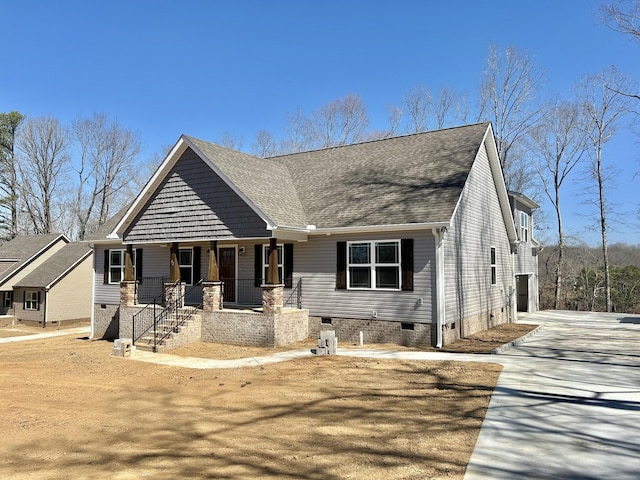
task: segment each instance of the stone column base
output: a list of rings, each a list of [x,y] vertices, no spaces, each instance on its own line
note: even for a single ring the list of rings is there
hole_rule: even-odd
[[[284,285],[280,284],[274,285],[270,284],[262,285],[262,296],[263,314],[281,314],[284,306]]]
[[[203,310],[207,312],[217,311],[222,309],[222,282],[218,281],[205,281],[202,283],[203,287]]]
[[[120,281],[120,305],[129,307],[138,304],[137,294],[136,281]]]

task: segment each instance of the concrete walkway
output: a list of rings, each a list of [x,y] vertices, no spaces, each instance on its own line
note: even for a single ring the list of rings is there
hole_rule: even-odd
[[[38,340],[55,337],[70,335],[89,335],[91,330],[89,326],[84,326],[80,327],[66,328],[60,330],[50,331],[43,331],[43,333],[32,334],[17,336],[2,338],[0,338],[0,344],[17,342]]]

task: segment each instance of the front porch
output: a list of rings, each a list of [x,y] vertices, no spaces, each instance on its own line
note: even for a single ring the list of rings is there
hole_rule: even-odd
[[[165,351],[199,341],[222,343],[247,346],[278,347],[306,339],[308,335],[308,310],[302,310],[302,283],[300,279],[292,289],[280,284],[263,284],[256,288],[253,281],[234,279],[200,282],[187,288],[183,282],[166,283],[148,279],[145,291],[139,287],[145,283],[144,278],[141,283],[137,281],[122,281],[121,286],[121,298],[119,312],[119,338],[131,338],[135,347],[151,350],[155,352]],[[151,295],[149,286],[163,283],[163,293],[153,296],[151,303],[141,303],[139,295]],[[225,284],[227,293],[232,290],[235,302],[225,302]]]

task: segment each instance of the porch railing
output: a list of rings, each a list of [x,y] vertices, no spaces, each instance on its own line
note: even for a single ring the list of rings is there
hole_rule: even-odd
[[[183,326],[202,306],[202,304],[196,305],[185,306],[184,302],[186,297],[194,289],[202,284],[202,280],[200,280],[181,295],[163,307],[157,300],[157,296],[150,305],[149,304],[139,312],[133,316],[133,323],[132,327],[133,333],[133,344],[149,333],[151,333],[153,338],[153,351],[157,353],[157,347],[171,334],[178,331],[179,327]],[[177,282],[170,288],[176,288],[179,282]]]
[[[224,304],[235,304],[241,306],[254,307],[258,307],[262,305],[262,290],[261,286],[264,280],[257,281],[252,278],[250,279],[222,279],[223,298]],[[285,287],[285,306],[293,308],[302,308],[302,279],[298,279],[297,283],[292,287]]]
[[[167,279],[163,277],[141,277],[136,283],[136,291],[139,304],[151,304],[155,302],[162,304],[164,304],[164,285]]]

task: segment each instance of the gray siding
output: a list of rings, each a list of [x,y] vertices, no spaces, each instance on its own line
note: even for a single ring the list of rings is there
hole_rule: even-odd
[[[433,286],[434,266],[434,240],[431,232],[422,231],[418,232],[392,232],[381,234],[310,236],[308,242],[294,244],[294,281],[298,278],[302,278],[302,293],[303,308],[309,309],[311,316],[326,316],[344,318],[371,319],[373,310],[377,310],[378,320],[385,320],[420,323],[430,323],[432,316],[432,300],[435,296]],[[384,239],[399,239],[403,238],[414,238],[414,291],[388,291],[336,290],[336,245],[338,241],[350,241]]]
[[[191,239],[218,239],[268,236],[265,223],[249,206],[190,149],[188,148],[169,173],[163,183],[125,233],[123,238],[128,242],[170,242]]]
[[[447,323],[455,322],[467,317],[490,312],[496,309],[506,308],[510,291],[514,280],[509,242],[484,144],[471,170],[452,223],[451,227],[445,235],[444,245],[445,271],[445,314]],[[491,281],[490,247],[496,247],[497,265],[497,284],[492,286]]]
[[[533,235],[533,218],[531,209],[524,206],[520,202],[515,202],[513,210],[514,219],[520,242],[517,248],[517,253],[515,256],[514,267],[516,275],[525,274],[532,274],[537,275],[538,271],[538,261],[537,252],[532,241]],[[525,242],[521,230],[521,223],[520,219],[521,211],[529,215],[529,227],[528,237]]]

